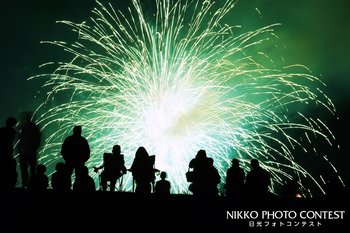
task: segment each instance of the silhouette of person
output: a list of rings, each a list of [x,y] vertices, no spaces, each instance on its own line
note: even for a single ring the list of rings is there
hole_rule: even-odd
[[[55,167],[55,171],[56,170],[52,175],[51,180],[51,185],[53,190],[56,191],[62,192],[71,190],[71,178],[68,173],[67,170],[65,163],[62,162],[58,162]]]
[[[338,179],[336,175],[330,172],[325,171],[323,176],[325,181],[324,189],[327,197],[338,197],[343,195],[343,190],[344,192],[343,186],[340,180]]]
[[[267,197],[269,193],[268,190],[271,181],[270,179],[270,175],[267,170],[263,169],[260,165],[258,160],[256,159],[252,159],[251,162],[251,169],[248,173],[246,179],[246,184],[245,182],[247,192],[249,196],[254,197],[263,198]]]
[[[160,176],[161,180],[157,181],[155,187],[155,193],[158,195],[165,196],[170,194],[170,190],[171,186],[170,182],[167,179],[166,181],[167,173],[163,171],[160,174]]]
[[[217,186],[220,182],[220,176],[216,168],[214,167],[213,162],[214,162],[212,158],[208,158],[205,150],[199,150],[196,155],[194,159],[191,160],[189,164],[189,168],[192,169],[192,173],[190,181],[191,182],[189,189],[195,196],[218,196],[218,191]]]
[[[212,158],[208,158],[208,166],[205,180],[207,180],[207,188],[206,195],[211,196],[218,196],[218,184],[220,183],[221,179],[221,178],[218,171],[215,167],[214,165],[214,161]]]
[[[16,137],[16,131],[14,128],[14,127],[17,123],[17,121],[14,117],[10,117],[6,119],[6,122],[4,127],[0,128],[0,153],[1,159],[8,158],[13,158],[13,147],[14,141]]]
[[[227,170],[226,177],[226,186],[225,184],[226,192],[226,196],[229,198],[239,198],[243,197],[244,187],[245,178],[245,174],[243,170],[239,165],[239,160],[235,158],[231,160],[231,167]]]
[[[291,178],[293,179],[288,180],[286,184],[283,187],[282,192],[282,196],[288,198],[295,198],[300,197],[301,194],[298,182],[298,178],[296,177]]]
[[[0,163],[1,167],[0,172],[0,178],[2,179],[0,183],[0,189],[8,189],[15,188],[18,176],[16,169],[16,162],[13,156],[13,146],[16,136],[16,131],[14,127],[17,123],[17,119],[10,117],[6,119],[5,127],[0,128]]]
[[[82,192],[86,193],[87,192],[92,192],[96,190],[95,184],[93,178],[89,175],[88,170],[89,169],[85,166],[80,166],[76,168],[76,175],[75,180],[73,186],[73,191]]]
[[[40,145],[41,141],[41,133],[40,129],[36,124],[31,121],[32,114],[28,112],[21,113],[21,123],[19,129],[18,147],[19,157],[20,168],[21,172],[22,184],[23,188],[27,187],[30,176],[34,174],[37,166],[37,151]],[[30,170],[30,175],[29,177],[28,167]]]
[[[104,153],[103,158],[103,163],[101,166],[93,168],[96,173],[98,170],[103,168],[103,170],[101,174],[101,183],[102,191],[106,191],[107,189],[107,183],[109,180],[110,184],[110,191],[114,191],[115,189],[116,182],[119,178],[125,174],[127,170],[125,166],[124,156],[121,152],[121,148],[118,144],[113,147],[112,153]]]
[[[90,157],[90,148],[87,140],[81,135],[82,133],[82,127],[80,126],[74,126],[73,130],[73,134],[67,137],[64,141],[61,150],[61,154],[65,162],[68,175],[69,175],[70,178],[74,170],[85,165],[85,163]]]
[[[205,150],[199,150],[196,155],[195,158],[190,161],[189,166],[189,170],[193,170],[186,173],[190,175],[191,176],[187,177],[188,181],[192,182],[189,187],[189,190],[195,195],[199,194],[201,189],[201,183],[203,183],[204,172],[202,171],[205,169],[205,165],[207,162],[207,156]]]
[[[134,181],[136,182],[136,186],[135,193],[141,193],[145,194],[147,193],[151,193],[152,188],[151,186],[154,181],[155,177],[154,170],[153,166],[155,161],[155,156],[150,156],[144,147],[139,147],[136,152],[135,155],[131,168],[129,169],[132,173]]]
[[[38,164],[36,170],[36,172],[32,174],[32,175],[29,182],[29,189],[35,191],[43,191],[47,190],[48,186],[48,178],[46,174],[45,175],[46,170],[46,166],[42,164]]]

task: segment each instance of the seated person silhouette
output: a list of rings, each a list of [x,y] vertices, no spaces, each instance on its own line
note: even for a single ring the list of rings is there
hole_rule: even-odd
[[[218,195],[218,190],[217,186],[220,182],[221,178],[217,170],[214,166],[214,160],[206,156],[206,151],[201,149],[197,153],[195,157],[190,161],[189,166],[189,170],[193,169],[187,173],[187,178],[188,182],[191,182],[189,189],[195,196],[200,196],[213,197]]]
[[[109,191],[114,191],[115,189],[116,181],[125,174],[127,170],[124,164],[125,164],[124,160],[124,156],[121,152],[121,148],[118,144],[113,147],[112,153],[104,153],[103,158],[103,163],[101,166],[93,168],[96,173],[98,170],[103,168],[103,170],[101,174],[101,185],[102,191],[106,191],[107,189],[107,184],[108,180],[110,182],[110,186]]]
[[[160,175],[161,180],[157,181],[155,187],[155,193],[162,196],[169,195],[170,193],[170,188],[171,186],[169,181],[167,180],[166,179],[167,175],[166,172],[162,171]]]
[[[55,167],[56,171],[52,174],[51,179],[51,185],[53,190],[56,191],[67,191],[71,190],[71,178],[68,173],[65,163],[61,162],[58,162]]]
[[[36,172],[31,176],[29,183],[29,189],[35,191],[43,191],[47,190],[48,186],[48,176],[45,174],[46,170],[46,166],[42,164],[38,164],[36,168]]]
[[[144,194],[151,193],[155,178],[155,173],[156,169],[154,169],[155,159],[155,155],[149,155],[147,151],[144,147],[139,147],[136,152],[135,155],[131,168],[129,170],[132,172],[133,178],[133,187],[136,182],[136,189],[133,188],[135,191],[135,193],[140,193]]]
[[[95,184],[93,179],[89,174],[88,168],[85,166],[81,166],[83,167],[78,167],[76,171],[77,172],[74,183],[73,184],[73,191],[80,192],[84,193],[91,192],[95,191]]]

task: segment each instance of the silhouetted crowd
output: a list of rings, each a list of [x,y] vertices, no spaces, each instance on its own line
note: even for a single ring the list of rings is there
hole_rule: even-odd
[[[89,174],[89,170],[85,164],[90,159],[90,149],[88,141],[82,135],[82,126],[74,126],[72,135],[65,138],[61,148],[61,154],[64,162],[56,162],[55,171],[51,176],[51,184],[46,173],[46,165],[38,164],[37,151],[41,142],[41,132],[39,127],[31,121],[32,113],[23,113],[19,124],[13,116],[8,118],[4,127],[0,128],[0,189],[5,190],[14,189],[18,183],[17,163],[14,157],[14,148],[17,148],[18,158],[21,174],[22,188],[41,192],[50,188],[55,191],[67,191],[72,190],[80,192],[92,192],[96,190],[95,182]],[[149,155],[146,149],[142,146],[137,149],[130,170],[125,167],[124,155],[122,154],[120,145],[114,145],[111,153],[103,153],[103,160],[100,165],[93,168],[94,172],[98,173],[101,191],[116,191],[117,180],[121,185],[123,177],[128,171],[132,173],[133,181],[133,192],[143,194],[154,193],[158,195],[169,195],[171,187],[165,171],[161,172],[154,167],[155,161],[155,155]],[[234,158],[226,174],[226,178],[224,187],[227,198],[238,199],[245,197],[251,198],[262,197],[267,197],[271,194],[269,190],[271,179],[269,172],[261,166],[257,159],[251,159],[251,170],[246,174],[240,166],[238,159]],[[214,164],[213,158],[207,157],[206,151],[201,149],[189,163],[188,171],[184,174],[189,184],[189,190],[195,196],[214,197],[219,196],[218,186],[222,180]],[[281,195],[285,197],[302,197],[298,178],[294,177],[284,185]],[[156,181],[156,173],[160,173],[160,180]],[[74,171],[74,182],[71,181]],[[334,191],[334,186],[329,192]],[[16,124],[18,128],[17,133]]]

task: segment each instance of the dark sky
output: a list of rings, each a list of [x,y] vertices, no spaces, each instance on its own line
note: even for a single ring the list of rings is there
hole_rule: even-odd
[[[350,97],[350,66],[348,57],[350,53],[349,39],[350,35],[350,17],[348,13],[350,6],[350,1],[346,0],[331,1],[327,0],[241,0],[232,14],[232,23],[253,27],[275,23],[279,23],[283,25],[275,29],[277,34],[285,45],[281,50],[286,63],[292,64],[297,63],[305,65],[311,69],[314,75],[319,76],[327,85],[326,92],[336,105],[340,120],[329,119],[327,123],[334,132],[341,147],[337,156],[333,160],[338,169],[348,177],[350,176],[346,167],[349,163],[350,146],[347,134],[350,129],[348,109]],[[64,56],[61,51],[39,42],[45,40],[62,40],[71,36],[66,27],[55,23],[56,20],[66,19],[71,21],[80,22],[87,19],[90,15],[90,11],[95,5],[94,0],[62,0],[58,1],[36,0],[13,0],[2,2],[0,15],[1,29],[0,45],[1,51],[0,90],[0,123],[4,121],[10,115],[17,117],[21,111],[34,110],[42,101],[34,98],[41,85],[40,81],[25,81],[28,77],[40,73],[38,66],[43,63]],[[123,8],[131,0],[110,0],[114,5]],[[261,13],[261,17],[255,9],[256,7]],[[146,5],[151,0],[146,0]]]

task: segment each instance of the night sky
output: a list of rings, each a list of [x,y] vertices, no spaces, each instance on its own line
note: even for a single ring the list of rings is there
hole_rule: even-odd
[[[350,177],[349,169],[345,170],[349,164],[350,145],[347,134],[350,130],[348,107],[350,98],[350,66],[348,57],[350,53],[349,39],[350,35],[350,16],[347,12],[350,8],[350,1],[346,0],[331,1],[327,0],[241,0],[230,15],[232,24],[255,28],[274,23],[281,23],[282,25],[276,28],[276,33],[285,47],[281,47],[279,51],[287,64],[302,64],[306,66],[327,85],[325,92],[333,101],[338,111],[339,120],[330,117],[327,123],[337,138],[340,148],[330,158],[345,179]],[[62,59],[66,55],[60,50],[52,46],[40,43],[40,41],[51,40],[74,40],[74,36],[66,26],[54,23],[58,20],[67,20],[79,22],[89,19],[91,9],[96,5],[93,0],[62,0],[58,1],[36,0],[12,0],[1,2],[1,39],[0,99],[0,121],[4,122],[8,116],[18,117],[20,112],[35,109],[43,100],[35,97],[42,84],[39,80],[31,81],[25,80],[30,76],[41,73],[39,65],[49,61]],[[132,0],[109,0],[117,7],[123,8]],[[145,4],[152,1],[147,0]]]

